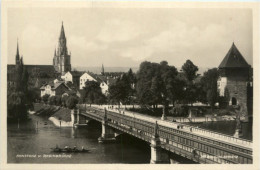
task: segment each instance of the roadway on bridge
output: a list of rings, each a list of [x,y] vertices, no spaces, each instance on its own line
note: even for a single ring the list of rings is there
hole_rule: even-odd
[[[244,139],[236,138],[232,136],[226,135],[211,131],[203,129],[197,127],[184,124],[177,122],[179,123],[168,121],[170,120],[162,120],[159,118],[146,115],[142,115],[134,112],[127,111],[121,108],[122,109],[119,109],[115,107],[113,109],[107,105],[101,105],[103,106],[95,105],[90,106],[97,109],[99,109],[104,110],[105,108],[109,111],[115,112],[115,113],[127,115],[127,116],[147,121],[154,123],[157,121],[158,124],[164,126],[177,129],[179,125],[179,130],[205,137],[215,139],[213,140],[218,140],[222,142],[230,143],[236,145],[248,148],[252,148],[252,142]]]

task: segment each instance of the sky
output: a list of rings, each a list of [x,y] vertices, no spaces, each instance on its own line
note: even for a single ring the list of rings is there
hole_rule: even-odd
[[[248,63],[252,65],[253,46],[252,43],[252,9],[221,9],[213,8],[209,9],[167,8],[99,8],[9,8],[8,13],[8,64],[14,64],[15,60],[16,48],[18,39],[20,52],[23,56],[24,64],[47,65],[52,64],[55,48],[58,44],[62,21],[63,20],[68,49],[71,53],[71,61],[72,67],[82,66],[84,67],[99,66],[103,63],[105,67],[137,67],[144,61],[159,62],[165,60],[171,65],[177,67],[181,67],[188,58],[197,66],[209,68],[218,66],[234,42]]]

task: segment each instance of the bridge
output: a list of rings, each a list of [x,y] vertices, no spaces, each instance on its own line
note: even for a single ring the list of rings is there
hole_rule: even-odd
[[[91,107],[83,105],[78,105],[78,109],[74,114],[75,125],[79,125],[87,120],[95,120],[102,123],[102,132],[101,137],[97,140],[102,143],[113,142],[116,136],[122,133],[126,133],[149,143],[151,148],[151,163],[174,163],[174,155],[178,155],[198,163],[209,164],[252,164],[252,141],[247,140],[211,131],[188,125],[175,122],[171,122],[140,114],[119,109],[115,109],[109,106],[102,106],[92,105]]]

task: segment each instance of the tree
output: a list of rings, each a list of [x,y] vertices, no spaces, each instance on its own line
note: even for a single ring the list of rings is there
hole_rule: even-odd
[[[78,103],[78,98],[75,96],[69,96],[66,101],[66,104],[67,108],[72,109],[74,109]]]
[[[161,94],[159,93],[154,93],[156,88],[156,80],[159,80],[154,77],[159,76],[158,70],[159,72],[159,64],[157,63],[153,63],[146,61],[144,62],[142,62],[137,73],[137,80],[136,89],[138,102],[142,105],[151,105],[155,108],[157,104],[161,103],[160,102],[159,99],[161,98]]]
[[[185,99],[186,87],[186,83],[187,85],[186,79],[185,79],[178,74],[178,75],[175,76],[174,79],[170,79],[170,80],[167,85],[167,87],[166,85],[167,91],[169,98],[174,106],[175,102],[180,102],[178,103],[185,101],[186,97]]]
[[[22,80],[21,78],[22,91],[26,94],[28,94],[28,85],[29,75],[27,70],[25,66],[22,70]],[[27,100],[30,100],[28,98],[30,98],[30,96],[28,96],[27,95]]]
[[[8,96],[7,104],[8,106],[8,117],[10,118],[14,118],[22,120],[25,120],[27,117],[27,108],[25,102],[25,94],[22,92],[14,92]]]
[[[217,68],[212,68],[214,69],[210,69],[206,72],[204,74],[200,81],[200,83],[204,92],[205,95],[206,93],[205,99],[206,97],[207,101],[210,105],[213,110],[213,108],[218,99],[217,82],[219,75]]]
[[[10,118],[25,120],[27,119],[27,112],[28,108],[32,106],[32,102],[31,97],[29,92],[28,94],[28,73],[26,69],[23,64],[23,59],[21,58],[17,64],[16,63],[13,75],[14,73],[14,82],[15,86],[13,87],[8,87],[8,95],[7,99],[8,113],[9,118],[12,117]]]
[[[56,101],[55,102],[57,106],[61,106],[61,96],[59,95],[57,95],[55,99]]]
[[[197,66],[193,64],[193,62],[189,60],[187,60],[182,67],[183,72],[184,72],[186,77],[189,82],[190,82],[196,78],[196,74],[198,70],[198,67]]]
[[[23,65],[20,63],[16,65],[15,68],[15,76],[14,74],[15,78],[15,91],[22,91],[23,89],[23,84],[22,79],[23,75],[22,77],[23,71]]]
[[[86,81],[85,86],[83,90],[82,94],[81,98],[82,97],[81,101],[84,102],[88,102],[91,106],[91,104],[95,103],[99,104],[103,102],[105,97],[102,93],[100,86],[100,83],[99,83],[95,81]]]
[[[55,105],[56,103],[56,96],[50,96],[48,100],[49,104],[51,105]]]
[[[42,96],[42,100],[46,105],[48,101],[48,98],[51,96],[48,94],[46,94]]]
[[[130,87],[131,85],[126,82],[126,76],[125,74],[121,77],[123,78],[118,78],[116,82],[109,87],[109,99],[112,103],[115,102],[117,103],[120,108],[120,102],[123,103],[127,102],[128,92],[131,87]]]
[[[110,86],[109,87],[109,99],[111,103],[116,102],[119,106],[120,108],[120,102],[125,104],[129,104],[132,103],[132,105],[134,101],[136,78],[133,72],[132,71],[130,68],[128,72],[123,74],[122,76],[117,79],[115,83]]]
[[[131,68],[130,68],[128,72],[127,71],[127,76],[128,80],[131,84],[131,85],[136,83],[136,77]]]
[[[198,98],[198,89],[196,85],[194,84],[186,84],[185,90],[184,93],[184,100],[185,102],[191,104],[192,106],[192,103],[196,102]]]
[[[61,99],[61,105],[64,107],[66,107],[66,102],[68,98],[68,95],[63,95]]]
[[[173,100],[172,101],[176,100],[175,96],[176,92],[176,87],[175,82],[176,84],[176,78],[178,74],[177,69],[173,66],[169,66],[167,62],[163,60],[160,64],[156,63],[153,63],[145,61],[146,62],[141,63],[139,70],[137,74],[137,83],[136,88],[138,100],[139,100],[140,104],[145,105],[153,105],[154,108],[156,108],[158,104],[163,104],[165,108],[168,108],[169,100]]]

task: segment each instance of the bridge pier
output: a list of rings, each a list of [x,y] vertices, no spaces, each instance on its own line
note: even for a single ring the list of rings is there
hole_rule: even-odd
[[[101,137],[98,138],[98,142],[101,143],[105,143],[112,142],[116,140],[115,135],[115,134],[112,128],[110,128],[107,124],[107,111],[105,108],[105,113],[104,117],[102,121],[102,132]]]
[[[158,128],[157,121],[156,122],[155,129],[155,133],[152,139],[151,140],[151,158],[150,163],[153,164],[157,164],[170,163],[169,153],[161,148],[160,147],[160,140],[159,136],[157,132]]]
[[[75,110],[77,109],[73,110],[73,112],[71,112],[71,120],[73,121],[71,121],[73,125],[73,127],[84,126],[86,126],[89,121],[89,119],[81,115],[81,110],[79,109]]]

